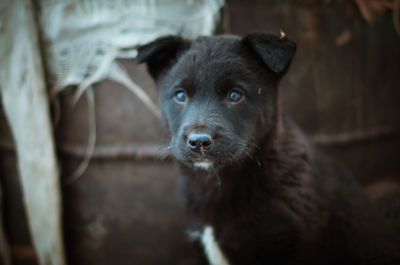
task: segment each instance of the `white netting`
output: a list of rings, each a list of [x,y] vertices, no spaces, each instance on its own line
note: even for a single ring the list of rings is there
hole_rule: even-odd
[[[170,34],[180,34],[187,37],[194,37],[198,35],[208,35],[213,32],[218,16],[218,12],[224,3],[224,0],[41,0],[40,5],[40,20],[45,42],[45,49],[48,66],[50,81],[53,86],[53,94],[70,85],[80,85],[76,98],[80,96],[84,89],[94,83],[110,77],[111,73],[123,74],[117,66],[114,59],[121,58],[132,58],[136,56],[134,46],[148,42],[160,36]]]

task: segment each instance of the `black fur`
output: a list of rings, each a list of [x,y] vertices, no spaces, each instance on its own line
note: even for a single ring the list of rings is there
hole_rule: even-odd
[[[171,149],[179,164],[184,175],[181,182],[186,201],[189,218],[189,229],[201,231],[205,225],[213,226],[218,243],[232,265],[279,264],[396,264],[397,247],[396,238],[383,218],[379,215],[350,174],[318,151],[289,119],[279,112],[277,84],[288,69],[296,47],[292,41],[269,34],[255,33],[242,38],[234,36],[201,37],[192,41],[173,36],[161,38],[139,48],[138,61],[147,63],[149,72],[157,82],[161,107],[171,135]],[[199,151],[188,143],[190,137],[197,132],[210,136],[209,141]],[[238,91],[245,96],[237,103],[228,98],[232,91]],[[211,161],[213,166],[209,169],[193,168],[200,161]],[[176,100],[178,91],[184,91],[186,98],[181,102]]]

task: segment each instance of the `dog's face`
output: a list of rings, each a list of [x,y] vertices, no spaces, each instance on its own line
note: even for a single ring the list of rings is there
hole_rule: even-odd
[[[232,36],[202,37],[192,41],[172,36],[161,38],[139,48],[137,61],[147,63],[149,73],[156,80],[162,111],[171,133],[171,149],[175,157],[180,161],[189,166],[203,169],[218,168],[238,162],[251,155],[262,139],[276,123],[277,113],[277,83],[287,70],[295,50],[295,44],[287,39],[272,35],[260,33],[253,33],[244,38]]]

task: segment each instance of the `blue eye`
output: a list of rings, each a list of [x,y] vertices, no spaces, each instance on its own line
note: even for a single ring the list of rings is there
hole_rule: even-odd
[[[187,101],[187,97],[185,92],[181,90],[179,92],[178,90],[175,94],[175,100],[179,103],[185,103]]]
[[[237,90],[231,90],[228,94],[229,101],[234,102],[232,103],[236,103],[240,101],[243,97],[243,93],[241,91]]]

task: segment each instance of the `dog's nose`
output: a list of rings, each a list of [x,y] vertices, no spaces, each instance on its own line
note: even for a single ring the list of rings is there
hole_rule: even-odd
[[[187,143],[190,148],[195,151],[203,151],[205,147],[206,148],[212,144],[212,139],[210,135],[205,133],[193,133],[189,135]]]

